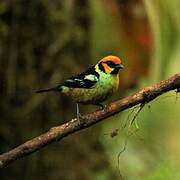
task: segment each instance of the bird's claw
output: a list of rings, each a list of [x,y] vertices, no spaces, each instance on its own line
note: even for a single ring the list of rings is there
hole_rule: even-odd
[[[102,110],[106,108],[106,105],[99,103],[95,105],[100,106],[101,111]]]
[[[77,113],[77,117],[78,125],[81,125],[81,118],[83,120],[84,119],[82,115],[79,113]]]

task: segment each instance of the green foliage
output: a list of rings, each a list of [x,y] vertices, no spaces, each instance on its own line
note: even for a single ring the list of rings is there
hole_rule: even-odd
[[[148,174],[151,174],[145,178],[142,179],[149,180],[168,180],[172,179],[177,180],[180,178],[180,174],[177,167],[173,165],[172,166],[172,162],[167,162],[169,161],[165,162],[162,162],[156,170]]]

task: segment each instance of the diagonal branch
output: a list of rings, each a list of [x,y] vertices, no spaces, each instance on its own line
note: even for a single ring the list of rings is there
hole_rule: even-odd
[[[66,123],[56,127],[51,128],[49,131],[39,136],[34,138],[15,148],[7,152],[0,155],[0,166],[1,168],[6,166],[12,162],[23,157],[33,153],[37,151],[51,143],[55,141],[60,140],[65,137],[69,135],[82,129],[84,129],[105,119],[124,110],[132,107],[139,104],[143,104],[147,103],[151,101],[162,94],[169,91],[177,89],[177,92],[179,92],[180,86],[180,73],[178,73],[166,80],[161,81],[161,82],[151,86],[143,88],[143,89],[133,95],[127,97],[112,103],[102,110],[99,110],[90,114],[85,115],[83,116],[83,120],[81,120],[81,124],[78,123],[77,119],[73,119],[70,121]]]

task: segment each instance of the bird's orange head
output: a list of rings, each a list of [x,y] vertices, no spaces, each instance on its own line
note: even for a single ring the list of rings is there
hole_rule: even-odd
[[[110,55],[108,56],[107,56],[100,60],[98,64],[100,70],[107,74],[118,74],[119,70],[124,68],[123,67],[123,66],[120,58],[116,56]]]

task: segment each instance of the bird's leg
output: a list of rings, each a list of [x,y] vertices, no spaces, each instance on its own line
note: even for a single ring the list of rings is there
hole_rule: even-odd
[[[107,106],[100,103],[99,103],[95,105],[100,106],[101,110],[102,110]]]
[[[82,116],[79,111],[79,105],[80,104],[76,103],[76,110],[78,123],[80,126],[81,123],[80,118],[82,118]]]

